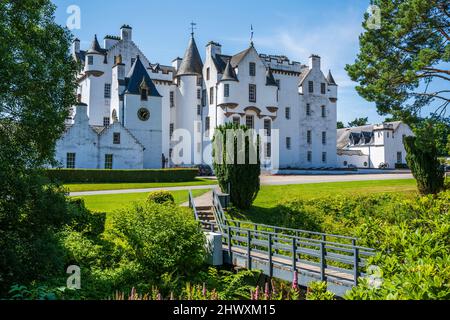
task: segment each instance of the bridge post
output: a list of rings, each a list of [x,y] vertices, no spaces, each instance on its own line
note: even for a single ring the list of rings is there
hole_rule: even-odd
[[[326,268],[325,249],[325,243],[322,241],[321,240],[320,247],[320,255],[321,253],[320,263],[321,267],[320,268],[320,275],[321,281],[326,281],[326,274],[325,270]]]
[[[296,247],[296,238],[293,238],[292,241],[292,268],[294,272],[295,272],[297,268],[296,263],[296,254],[297,256]]]
[[[247,230],[247,253],[248,265],[248,269],[250,270],[252,269],[251,248],[251,234],[250,230]]]
[[[272,234],[269,234],[268,237],[268,249],[269,273],[269,277],[271,278],[273,277],[272,256]]]
[[[231,226],[228,226],[227,230],[228,234],[228,249],[230,260],[231,265],[233,263],[232,254],[232,241]]]
[[[359,248],[355,247],[354,248],[354,285],[357,286],[358,284],[358,279],[360,275],[359,270]]]

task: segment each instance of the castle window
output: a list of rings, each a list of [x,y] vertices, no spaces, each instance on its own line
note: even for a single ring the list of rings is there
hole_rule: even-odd
[[[278,78],[276,81],[278,89],[279,91],[281,87],[280,86],[280,81]]]
[[[230,93],[230,86],[229,84],[225,84],[224,87],[224,97],[229,97]]]
[[[210,68],[208,67],[206,72],[206,76],[207,80],[210,80]]]
[[[108,126],[110,125],[110,118],[108,117],[104,117],[103,120],[103,126],[107,127]]]
[[[88,65],[93,65],[93,56],[88,56]]]
[[[210,117],[206,117],[205,120],[205,133],[209,131],[210,129]]]
[[[233,124],[240,125],[240,117],[233,117]]]
[[[111,98],[111,84],[107,83],[104,86],[104,98],[108,99]]]
[[[201,99],[201,90],[199,89],[197,89],[197,99]]]
[[[210,90],[210,98],[209,100],[210,104],[214,104],[214,87],[211,87]]]
[[[285,111],[285,115],[286,119],[289,119],[287,120],[291,119],[291,109],[288,107],[286,107]]]
[[[105,154],[105,158],[104,167],[105,169],[109,169],[109,170],[113,169],[113,155],[111,154]]]
[[[256,97],[256,85],[252,84],[249,84],[249,102],[253,102],[255,103],[257,98]]]
[[[143,101],[147,101],[148,99],[148,92],[147,88],[141,88],[141,100]]]
[[[169,133],[171,139],[173,137],[174,129],[174,125],[175,124],[171,123],[170,122]]]
[[[120,144],[121,142],[120,135],[121,134],[116,132],[114,133],[113,134],[113,144]]]
[[[311,116],[311,106],[312,105],[308,104],[306,106],[306,114],[307,116]]]
[[[307,142],[308,144],[312,144],[312,132],[313,131],[309,130],[307,132]]]
[[[266,158],[270,158],[271,156],[271,143],[269,142],[265,144],[265,156]]]
[[[247,115],[246,118],[246,124],[247,128],[252,129],[254,128],[254,116],[250,115]]]
[[[202,86],[202,79],[199,75],[197,78],[197,86]]]
[[[309,81],[308,83],[309,93],[314,93],[314,83],[313,81]]]
[[[326,94],[326,84],[325,83],[321,83],[321,94]]]
[[[327,132],[322,132],[322,144],[325,145],[326,145],[327,137]]]
[[[207,92],[205,88],[202,92],[202,106],[205,107],[207,103],[206,104],[207,98]]]
[[[174,97],[174,93],[172,90],[170,93],[170,106],[172,109],[175,105]]]
[[[346,161],[345,160],[343,164],[345,167],[348,166],[348,162]]]
[[[197,105],[197,115],[201,115],[201,106],[199,105]]]
[[[291,137],[286,137],[286,148],[287,150],[291,150]]]
[[[322,152],[322,162],[325,163],[327,162],[327,153],[326,152]]]
[[[308,162],[312,162],[312,151],[308,151],[307,154],[307,160]]]
[[[131,58],[131,65],[133,66],[136,60],[136,58]]]
[[[75,169],[76,159],[76,154],[74,153],[67,153],[66,158],[66,168],[71,169]]]
[[[322,105],[324,106],[321,106],[321,114],[324,119],[326,116],[326,106]]]
[[[397,163],[400,164],[404,161],[401,160],[403,159],[402,154],[402,152],[397,152]]]
[[[269,119],[265,119],[264,122],[264,127],[266,136],[271,136],[271,120]]]
[[[256,76],[256,64],[254,62],[250,62],[249,65],[249,75],[252,76]]]

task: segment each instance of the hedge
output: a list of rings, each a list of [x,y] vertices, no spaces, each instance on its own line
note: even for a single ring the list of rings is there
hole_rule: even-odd
[[[198,169],[185,168],[175,169],[138,170],[109,170],[87,169],[49,169],[44,172],[50,180],[62,183],[139,183],[162,182],[182,182],[193,181],[198,174]]]

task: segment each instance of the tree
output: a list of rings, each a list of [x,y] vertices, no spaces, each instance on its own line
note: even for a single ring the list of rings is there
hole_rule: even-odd
[[[442,190],[444,186],[444,171],[437,157],[437,151],[435,133],[436,133],[435,129],[430,121],[426,121],[423,126],[417,129],[418,135],[416,136],[404,136],[404,143],[407,154],[406,159],[408,165],[411,170],[413,175],[417,182],[419,192],[424,195],[429,194],[436,194]]]
[[[351,122],[348,123],[348,126],[351,127],[355,127],[364,126],[368,124],[368,117],[364,118],[357,118]]]
[[[345,126],[343,122],[339,121],[337,123],[337,129],[341,129],[345,128]]]
[[[29,281],[48,276],[57,271],[54,266],[61,262],[54,258],[59,250],[54,234],[69,220],[72,213],[66,202],[63,191],[49,185],[40,178],[38,170],[44,165],[52,162],[55,143],[64,130],[64,122],[70,107],[75,101],[74,93],[76,88],[76,66],[69,52],[71,37],[69,32],[54,22],[54,7],[49,0],[0,0],[0,158],[0,248],[0,292],[11,281]]]
[[[258,193],[260,188],[260,173],[259,138],[255,138],[258,142],[254,143],[254,137],[246,126],[228,123],[224,125],[217,127],[214,138],[213,145],[214,168],[221,188],[223,192],[227,192],[230,185],[230,193],[231,201],[238,209],[246,209],[250,208]],[[231,145],[233,146],[233,150],[226,149]]]
[[[450,72],[444,63],[450,62],[450,9],[448,0],[379,0],[373,2],[381,8],[381,28],[373,28],[367,22],[371,17],[366,13],[363,26],[365,31],[360,37],[360,51],[354,64],[345,66],[350,78],[359,83],[357,90],[359,94],[367,100],[375,102],[379,113],[397,116],[407,123],[413,121],[423,107],[430,104],[434,101],[438,102],[433,111],[434,116],[445,116],[446,109],[450,102],[450,90],[444,88],[449,88]],[[444,82],[444,86],[435,86],[431,85],[437,80]]]

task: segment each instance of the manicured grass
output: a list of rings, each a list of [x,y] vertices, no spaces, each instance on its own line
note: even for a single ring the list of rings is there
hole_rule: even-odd
[[[311,184],[276,186],[262,186],[257,198],[253,206],[267,208],[273,207],[279,203],[289,200],[298,199],[306,199],[326,197],[331,197],[337,195],[341,195],[356,194],[360,195],[378,193],[401,193],[406,195],[415,194],[417,191],[415,179],[408,179],[404,180],[383,180],[363,181],[341,182]]]
[[[134,193],[130,194],[122,194],[100,195],[77,197],[78,198],[84,199],[87,208],[93,211],[102,212],[106,212],[106,213],[132,205],[135,202],[144,201],[147,197],[149,193]],[[176,203],[181,204],[188,201],[188,191],[173,191],[171,192],[174,197]],[[194,197],[199,196],[209,191],[207,190],[192,190]]]
[[[169,183],[171,182],[139,183],[111,183],[93,184],[89,183],[83,184],[69,184],[63,185],[71,192],[95,191],[108,190],[113,190],[136,189],[156,188],[165,187],[193,186],[204,185],[213,185],[218,184],[216,180],[196,178],[195,180],[186,182],[177,182]]]

